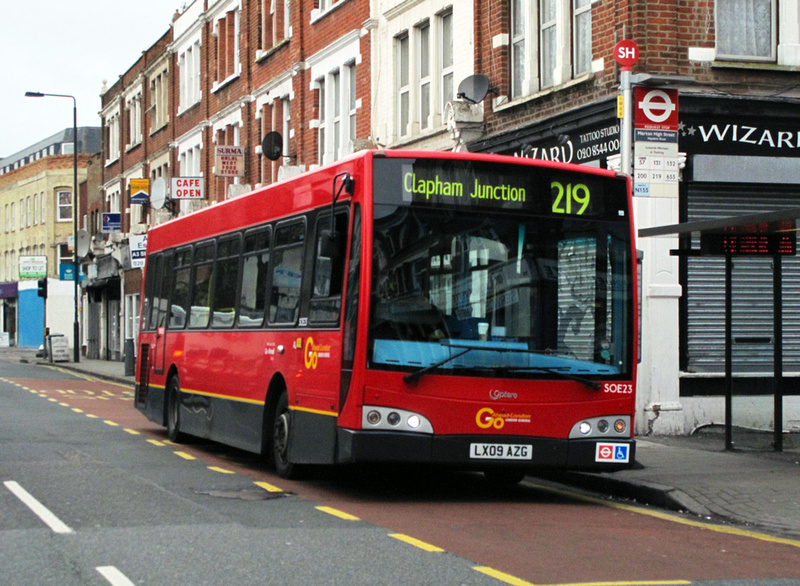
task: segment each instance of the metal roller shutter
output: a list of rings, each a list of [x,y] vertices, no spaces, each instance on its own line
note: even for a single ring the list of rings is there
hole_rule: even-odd
[[[732,349],[734,373],[773,373],[773,321],[772,258],[734,257],[733,282],[732,330],[734,342]],[[687,261],[687,281],[685,289],[687,309],[687,372],[702,372],[724,373],[725,329],[725,262],[723,257],[688,257]],[[688,188],[687,222],[772,211],[782,208],[800,206],[800,191],[739,184],[690,184]],[[783,322],[784,370],[800,371],[800,258],[783,256]],[[692,248],[700,248],[699,237],[692,236]]]

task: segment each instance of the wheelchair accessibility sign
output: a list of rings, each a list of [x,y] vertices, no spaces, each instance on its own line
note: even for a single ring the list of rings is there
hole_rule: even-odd
[[[598,443],[596,446],[595,462],[602,462],[628,463],[630,456],[630,445],[626,444],[610,443]]]

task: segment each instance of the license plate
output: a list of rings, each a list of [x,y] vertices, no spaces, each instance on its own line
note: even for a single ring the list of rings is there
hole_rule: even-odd
[[[532,460],[532,446],[523,444],[474,443],[470,444],[470,459],[491,459],[514,460]]]

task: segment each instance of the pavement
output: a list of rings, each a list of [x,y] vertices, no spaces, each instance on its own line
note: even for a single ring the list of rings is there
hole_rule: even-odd
[[[632,469],[611,473],[583,473],[571,472],[549,474],[546,478],[592,492],[693,515],[706,520],[739,526],[789,539],[800,539],[800,437],[787,437],[783,452],[742,448],[726,451],[722,428],[711,426],[689,436],[657,436],[637,437],[636,466]],[[111,381],[134,385],[134,376],[125,374],[125,364],[120,362],[80,358],[80,363],[58,362],[57,366]],[[0,361],[44,363],[45,359],[36,357],[35,349],[0,348]]]

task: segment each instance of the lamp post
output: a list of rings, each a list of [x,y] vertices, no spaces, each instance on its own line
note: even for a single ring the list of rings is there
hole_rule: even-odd
[[[73,101],[73,208],[72,212],[73,216],[73,254],[74,266],[73,270],[74,284],[74,319],[73,328],[74,362],[78,364],[80,357],[79,299],[78,293],[79,283],[79,262],[77,249],[78,235],[78,215],[79,211],[78,202],[78,159],[77,154],[78,150],[77,137],[77,102],[75,97],[71,95],[55,94],[36,92],[26,92],[24,96],[37,98],[44,97],[55,97],[68,98]]]

